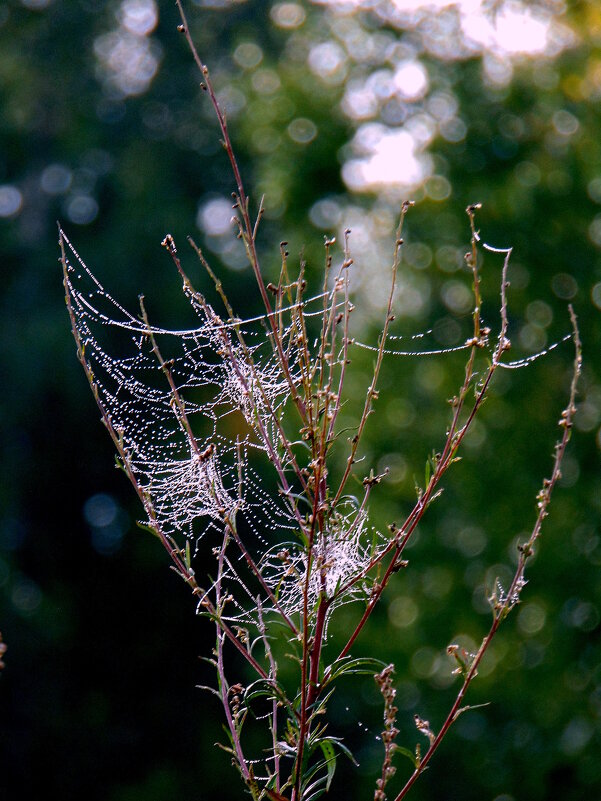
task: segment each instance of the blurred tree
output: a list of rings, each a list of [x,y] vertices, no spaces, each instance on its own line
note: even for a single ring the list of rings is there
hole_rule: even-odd
[[[459,2],[207,2],[189,8],[194,36],[219,88],[254,204],[264,192],[267,211],[260,242],[267,264],[277,265],[279,240],[286,237],[293,255],[303,251],[314,279],[322,264],[320,234],[351,228],[366,335],[382,313],[382,285],[399,200],[409,194],[419,202],[409,219],[397,334],[433,329],[426,341],[438,349],[461,342],[469,326],[469,279],[461,264],[469,233],[462,211],[468,202],[484,202],[479,221],[485,241],[514,248],[511,295],[512,359],[547,349],[569,330],[565,303],[574,302],[581,321],[586,363],[577,430],[522,606],[505,628],[473,689],[472,702],[493,701],[492,706],[462,718],[413,796],[417,799],[589,799],[601,794],[600,737],[600,486],[601,141],[599,134],[601,12],[596,2],[487,3]],[[127,306],[145,291],[153,318],[178,327],[190,322],[173,269],[158,245],[167,230],[180,242],[197,227],[204,246],[223,271],[234,306],[251,314],[252,283],[228,224],[231,181],[216,129],[177,27],[176,9],[147,0],[57,2],[14,0],[0,5],[0,218],[3,259],[0,422],[3,442],[2,525],[0,532],[1,629],[9,648],[0,687],[2,709],[0,789],[10,798],[85,794],[87,799],[239,798],[242,792],[213,744],[220,736],[219,710],[193,687],[208,680],[196,656],[208,653],[212,634],[196,620],[190,599],[166,569],[160,550],[132,524],[140,513],[122,476],[111,468],[113,456],[73,352],[56,264],[55,219],[60,217],[84,258]],[[503,372],[442,500],[430,512],[404,574],[360,649],[397,663],[403,744],[414,745],[413,712],[439,722],[452,692],[443,648],[455,639],[477,640],[487,622],[484,593],[513,560],[515,538],[533,519],[534,495],[550,464],[556,418],[565,400],[570,352],[564,344],[526,369]],[[393,360],[386,367],[380,425],[369,428],[370,461],[393,468],[377,512],[382,525],[402,516],[428,453],[444,436],[449,398],[461,380],[461,363],[450,357]],[[360,782],[350,771],[340,786],[349,798],[371,797],[382,708],[374,685],[368,680],[338,697],[340,728],[360,756]],[[495,315],[499,263],[487,255],[484,261],[485,308]],[[357,362],[357,400],[363,391]]]

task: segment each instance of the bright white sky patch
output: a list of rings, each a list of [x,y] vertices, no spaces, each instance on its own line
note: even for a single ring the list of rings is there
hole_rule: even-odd
[[[360,127],[353,142],[357,151],[365,155],[345,162],[342,172],[344,181],[351,190],[364,191],[380,187],[406,186],[419,184],[426,176],[425,160],[417,155],[417,143],[413,136],[405,130],[388,128],[378,123],[370,123]]]
[[[97,75],[103,82],[107,95],[115,99],[119,99],[142,94],[146,91],[157,73],[163,50],[158,42],[149,36],[158,24],[158,7],[155,0],[123,0],[116,12],[118,27],[98,36],[94,41],[94,50],[97,60]]]
[[[496,18],[496,42],[505,52],[541,53],[545,51],[548,45],[549,27],[549,19],[535,16],[528,9],[518,10],[506,9]]]
[[[419,10],[428,9],[439,11],[451,6],[456,6],[460,8],[461,13],[467,13],[480,8],[482,4],[482,0],[393,0],[393,5],[400,11],[410,12]]]
[[[485,83],[504,87],[511,81],[515,64],[527,57],[554,56],[577,41],[576,33],[563,21],[561,3],[543,0],[430,0],[313,0],[337,10],[330,27],[334,40],[314,45],[308,57],[309,68],[324,80],[330,75],[349,72],[341,105],[343,113],[358,126],[343,173],[345,184],[353,191],[377,191],[384,187],[390,192],[413,191],[432,176],[433,168],[426,151],[437,133],[450,143],[462,142],[467,132],[466,123],[457,116],[457,101],[450,92],[430,97],[430,79],[424,57],[430,55],[442,62],[481,56]],[[418,45],[385,43],[374,50],[369,44],[376,36],[354,11],[367,9],[380,19],[381,24],[400,31],[415,32]],[[555,126],[570,133],[579,124],[562,115]],[[440,177],[433,185],[438,200],[448,192]],[[341,43],[347,51],[343,60]]]
[[[342,102],[342,107],[347,116],[354,120],[368,119],[374,116],[378,110],[378,104],[376,96],[366,85],[352,80],[347,86]]]
[[[132,34],[122,29],[117,29],[97,37],[94,43],[94,50],[106,79],[106,84],[117,91],[117,96],[125,97],[143,94],[148,88],[157,71],[161,53],[160,44],[144,37]]]
[[[543,54],[549,45],[551,21],[549,14],[536,13],[520,5],[508,4],[494,18],[480,11],[465,16],[462,21],[462,28],[466,36],[486,49],[506,54]]]
[[[426,94],[428,87],[428,77],[425,68],[417,61],[410,60],[401,62],[398,66],[394,76],[394,83],[400,95],[407,100],[418,100]]]
[[[557,53],[557,45],[562,49],[573,36],[558,20],[558,15],[541,5],[510,0],[499,4],[494,12],[490,10],[490,3],[485,0],[392,0],[391,5],[397,14],[403,14],[403,27],[412,28],[424,19],[424,14],[430,12],[435,15],[448,9],[456,9],[459,16],[461,27],[466,37],[482,50],[507,55],[538,55],[551,50]],[[372,5],[364,0],[320,0],[323,5],[361,8]]]

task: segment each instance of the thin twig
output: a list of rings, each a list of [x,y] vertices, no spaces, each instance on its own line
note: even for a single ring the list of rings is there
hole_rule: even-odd
[[[291,375],[286,355],[283,350],[281,341],[277,335],[277,324],[267,292],[261,271],[254,237],[256,230],[251,221],[249,213],[249,202],[244,187],[239,167],[233,150],[226,120],[217,98],[210,78],[208,69],[201,59],[189,31],[187,19],[180,0],[175,0],[183,24],[178,28],[184,35],[194,60],[203,78],[203,85],[208,93],[219,124],[224,144],[231,166],[237,188],[237,201],[243,220],[245,232],[244,241],[250,257],[251,266],[267,313],[273,336],[272,341],[279,358],[282,369],[288,381],[293,399],[303,420],[306,421],[306,411],[304,403],[299,394]]]
[[[540,536],[543,521],[547,515],[552,493],[561,475],[561,466],[572,430],[578,381],[581,372],[582,360],[582,349],[576,316],[570,304],[569,310],[573,331],[573,337],[575,352],[568,404],[562,413],[559,424],[563,430],[560,440],[556,443],[551,478],[543,480],[543,486],[537,498],[538,513],[530,536],[526,542],[518,546],[519,554],[518,563],[511,583],[504,597],[495,600],[493,595],[493,622],[470,666],[454,702],[440,730],[421,759],[420,763],[394,800],[401,801],[424,770],[451,726],[459,716],[464,697],[477,672],[478,667],[500,625],[514,606],[519,602],[520,593],[524,583],[524,572],[527,561],[534,553],[533,546]]]
[[[345,471],[332,501],[332,506],[336,505],[341,496],[354,464],[357,451],[368,417],[372,410],[372,405],[377,396],[377,384],[383,360],[386,341],[390,324],[394,319],[392,311],[397,275],[400,263],[400,257],[403,241],[401,237],[404,219],[409,208],[413,205],[413,201],[405,201],[402,205],[400,219],[396,234],[390,289],[385,319],[379,343],[377,355],[371,382],[368,388],[364,407],[357,431],[351,442],[351,452],[347,460]]]

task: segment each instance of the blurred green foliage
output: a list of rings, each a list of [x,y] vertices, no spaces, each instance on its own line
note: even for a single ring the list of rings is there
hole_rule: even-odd
[[[0,546],[0,628],[9,648],[0,682],[0,795],[11,798],[84,796],[88,801],[238,798],[244,793],[224,754],[212,746],[223,735],[215,699],[194,689],[212,678],[198,658],[212,648],[212,630],[195,618],[192,600],[170,571],[157,544],[134,527],[141,512],[120,472],[77,361],[62,298],[55,221],[59,217],[86,262],[126,306],[144,291],[153,320],[175,327],[192,322],[169,260],[158,244],[168,230],[182,246],[189,232],[199,239],[222,272],[233,306],[246,315],[258,309],[251,278],[219,220],[233,184],[211,114],[181,37],[175,7],[149,2],[15,0],[0,4],[0,233],[3,255],[0,422],[3,447]],[[600,509],[601,335],[601,11],[596,2],[530,4],[562,26],[546,53],[528,56],[467,44],[454,9],[436,3],[419,13],[389,4],[351,13],[350,6],[249,2],[189,5],[193,35],[221,93],[252,202],[265,193],[266,213],[259,240],[267,273],[276,269],[281,238],[294,258],[303,252],[315,282],[323,264],[322,236],[351,226],[364,338],[375,334],[400,191],[389,185],[351,193],[342,177],[358,157],[357,133],[369,122],[414,132],[424,173],[411,192],[418,201],[408,220],[397,335],[433,329],[424,344],[452,348],[469,334],[469,276],[461,265],[470,232],[463,210],[468,202],[483,202],[478,220],[485,242],[514,249],[510,278],[510,334],[516,359],[544,349],[568,332],[567,301],[580,315],[585,363],[576,430],[522,604],[503,627],[468,700],[492,705],[461,717],[411,797],[425,800],[580,801],[601,797]],[[412,721],[416,711],[436,728],[454,696],[444,649],[451,641],[478,642],[490,621],[484,591],[513,564],[516,537],[533,523],[536,492],[547,471],[570,375],[571,349],[567,342],[525,369],[500,374],[458,466],[425,519],[405,570],[355,651],[396,663],[402,744],[412,749],[419,738]],[[443,442],[450,398],[462,381],[462,358],[450,355],[415,360],[392,358],[383,372],[380,407],[367,432],[366,463],[391,466],[391,477],[374,500],[375,520],[383,526],[407,513],[428,455]],[[341,688],[334,701],[338,730],[358,756],[360,768],[341,766],[337,796],[371,798],[378,765],[382,702],[371,678]],[[417,96],[400,100],[381,88],[395,63],[420,64],[428,81]],[[500,258],[483,258],[484,318],[496,322]],[[369,373],[370,355],[356,357],[352,394],[360,404]],[[348,92],[371,91],[367,112]],[[337,627],[356,619],[357,610],[346,608]]]

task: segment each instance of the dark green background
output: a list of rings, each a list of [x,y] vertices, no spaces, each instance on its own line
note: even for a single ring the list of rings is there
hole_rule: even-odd
[[[0,183],[22,192],[22,209],[1,221],[2,283],[0,402],[2,457],[0,553],[0,629],[9,647],[0,681],[0,797],[117,801],[243,797],[243,786],[214,742],[223,737],[216,701],[194,687],[212,680],[200,658],[212,647],[212,630],[194,615],[194,604],[155,541],[134,526],[142,513],[124,476],[113,468],[113,453],[76,356],[63,299],[55,222],[59,217],[81,255],[113,293],[133,309],[139,292],[145,292],[153,318],[174,326],[190,319],[171,265],[159,242],[168,230],[183,244],[188,233],[203,239],[194,223],[199,203],[233,189],[218,133],[183,41],[176,33],[177,15],[171,3],[160,3],[160,23],[151,37],[163,47],[160,69],[145,93],[122,100],[107,98],[93,47],[99,36],[116,28],[116,4],[98,0],[0,5]],[[556,58],[516,61],[512,82],[500,90],[483,83],[481,56],[444,61],[422,52],[432,88],[454,93],[467,135],[455,145],[439,137],[431,146],[437,174],[445,176],[453,190],[444,203],[422,198],[408,219],[407,242],[467,249],[470,231],[463,210],[470,201],[484,203],[478,219],[485,241],[514,248],[510,319],[515,358],[527,354],[526,333],[556,342],[569,330],[566,303],[572,301],[580,318],[585,362],[576,430],[523,602],[500,632],[492,666],[473,684],[470,701],[492,705],[462,717],[410,797],[427,801],[584,801],[601,797],[600,507],[599,456],[601,405],[600,356],[601,208],[601,11],[592,3],[569,3],[563,19],[576,33],[573,44]],[[567,343],[526,370],[503,373],[493,387],[478,428],[410,552],[411,567],[395,583],[355,652],[396,662],[402,745],[415,747],[414,711],[438,727],[453,697],[434,661],[459,634],[481,638],[490,618],[482,608],[482,585],[512,563],[516,536],[533,524],[535,494],[549,469],[558,416],[566,401],[572,353]],[[355,128],[338,108],[344,86],[325,87],[305,65],[306,42],[328,40],[332,14],[307,3],[305,27],[291,33],[271,24],[268,3],[245,2],[218,11],[190,6],[195,38],[220,87],[234,86],[247,100],[230,125],[251,196],[276,197],[259,239],[267,270],[276,269],[279,240],[288,239],[293,259],[304,248],[310,276],[318,281],[323,231],[310,224],[309,209],[324,196],[370,211],[377,197],[347,197],[339,171]],[[449,398],[463,380],[461,359],[439,356],[432,360],[390,360],[383,373],[379,411],[366,432],[366,455],[372,464],[388,461],[404,466],[374,500],[374,521],[383,526],[407,513],[428,453],[443,442]],[[360,758],[358,771],[342,765],[334,797],[371,799],[377,770],[381,707],[371,678],[342,687],[333,704],[337,728]],[[435,327],[431,344],[438,348],[469,332],[469,313],[450,312],[441,299],[451,278],[469,285],[469,275],[448,265],[440,254],[426,271],[405,267],[431,298],[427,312],[399,320],[403,334]],[[278,71],[282,83],[267,109],[252,88],[252,70],[244,70],[232,56],[240,42],[259,43],[265,66]],[[250,274],[221,267],[233,303],[242,315],[256,310]],[[97,494],[109,495],[116,511],[109,531],[91,527],[83,510]],[[419,50],[429,15],[416,31],[391,30],[377,16],[360,18],[364,31],[384,31]],[[495,324],[499,262],[485,257],[485,316]],[[285,133],[291,117],[311,118],[318,136],[303,147]],[[87,224],[76,224],[70,202],[78,193],[95,198],[99,213]],[[71,188],[48,193],[43,172],[55,163],[71,171]],[[265,155],[252,137],[268,115],[280,144]],[[352,386],[359,401],[368,379],[370,358],[357,357]],[[562,119],[579,123],[570,136],[557,133]],[[204,281],[191,258],[187,263],[200,285]],[[348,608],[339,620],[352,622],[357,612]]]

